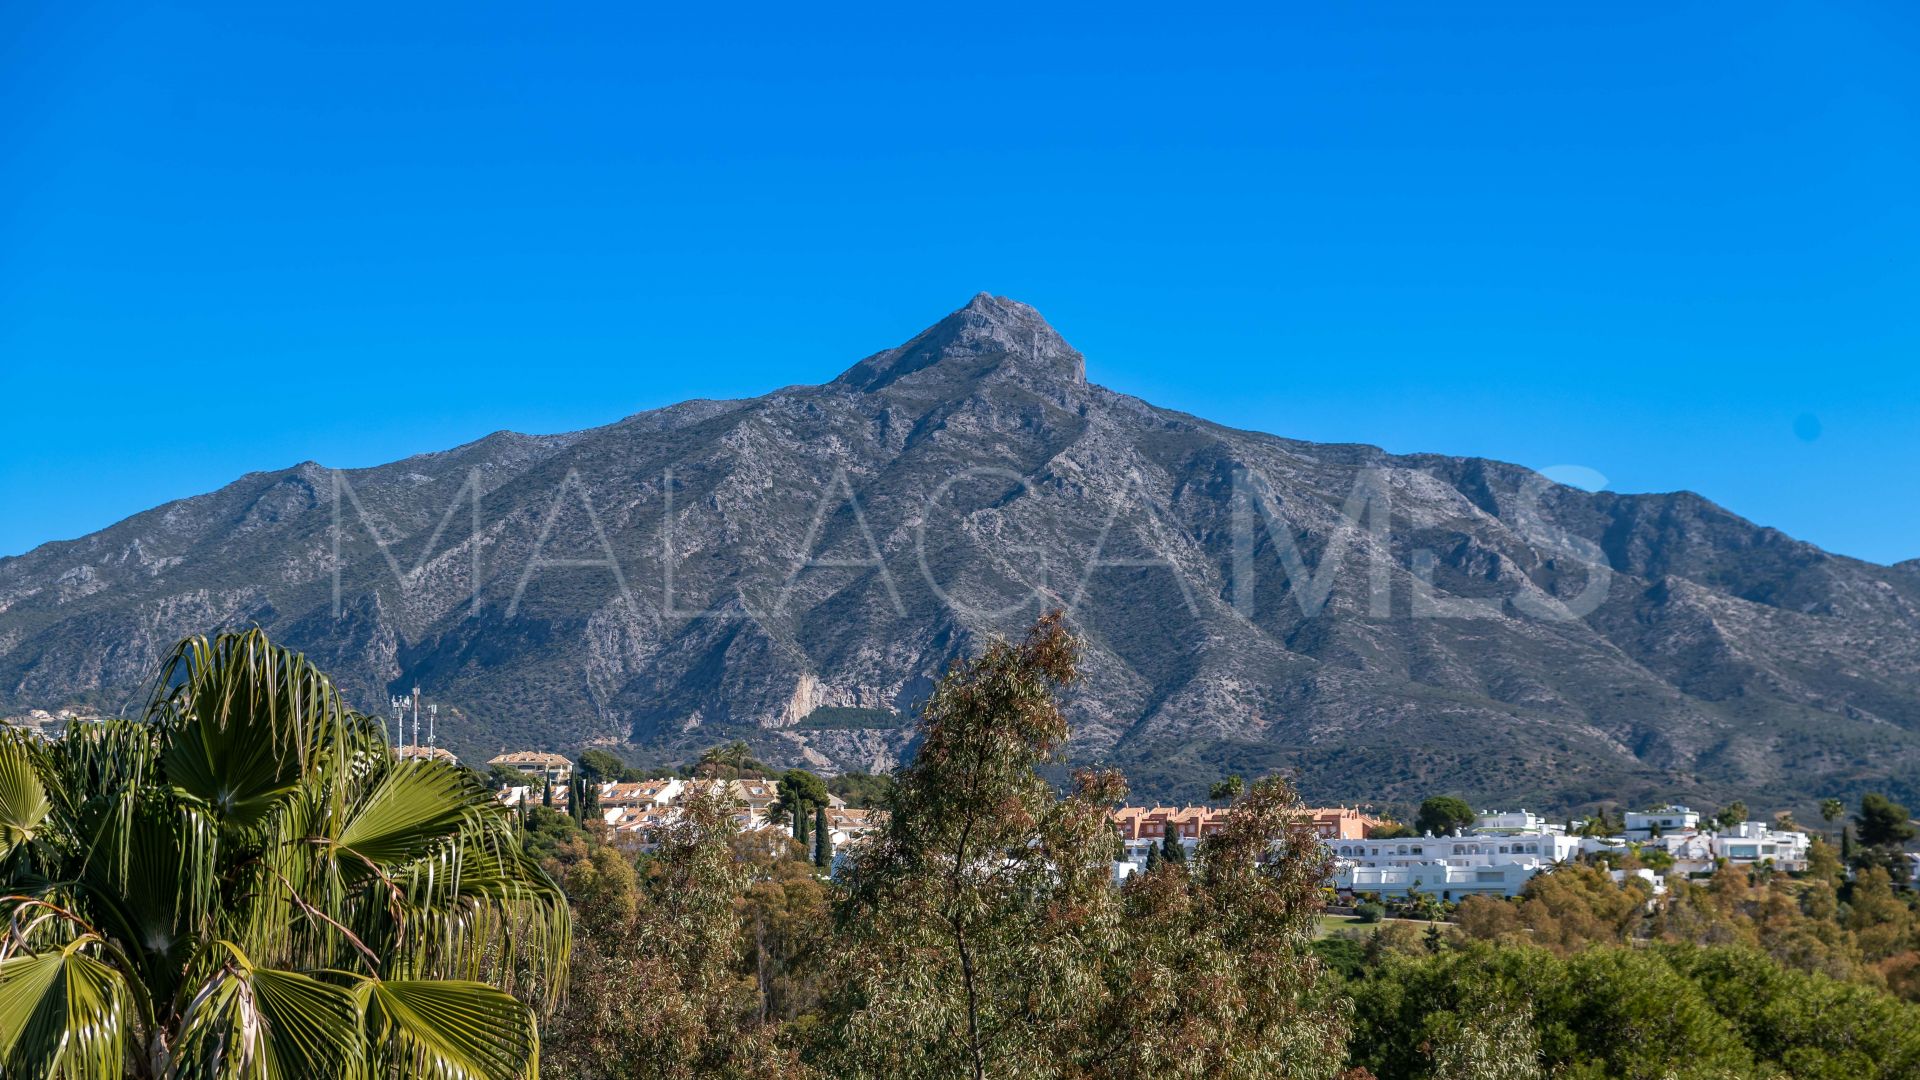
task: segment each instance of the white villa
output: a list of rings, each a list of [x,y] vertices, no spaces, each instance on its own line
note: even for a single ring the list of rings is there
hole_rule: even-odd
[[[1805,833],[1775,829],[1761,822],[1749,821],[1715,832],[1705,832],[1695,829],[1674,833],[1662,832],[1641,842],[1643,847],[1662,849],[1674,859],[1673,873],[1702,874],[1712,872],[1723,858],[1730,865],[1747,866],[1770,864],[1783,871],[1796,872],[1806,869],[1810,840]]]
[[[1634,840],[1645,840],[1657,835],[1698,831],[1700,814],[1683,805],[1671,805],[1646,812],[1629,811],[1625,815],[1625,837]]]

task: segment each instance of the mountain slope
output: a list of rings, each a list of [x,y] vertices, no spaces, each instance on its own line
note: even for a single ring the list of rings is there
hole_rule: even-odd
[[[689,402],[568,436],[497,434],[456,449],[342,474],[308,463],[155,509],[90,536],[0,561],[0,706],[124,705],[175,637],[253,621],[314,656],[367,707],[416,682],[463,713],[444,736],[461,753],[619,742],[630,755],[669,754],[744,733],[769,756],[827,767],[883,767],[904,751],[904,732],[875,710],[910,711],[949,661],[1061,604],[1088,643],[1084,683],[1072,694],[1076,759],[1122,762],[1143,794],[1183,795],[1222,772],[1293,766],[1315,799],[1408,798],[1447,788],[1490,801],[1569,806],[1600,798],[1733,798],[1783,805],[1874,786],[1915,794],[1920,756],[1920,571],[1835,557],[1692,496],[1587,494],[1492,461],[1305,443],[1221,427],[1087,383],[1083,358],[1029,307],[983,294],[904,345],[865,358],[833,382],[735,402]]]

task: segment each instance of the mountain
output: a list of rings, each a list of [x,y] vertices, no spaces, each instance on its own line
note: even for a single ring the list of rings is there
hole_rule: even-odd
[[[130,707],[171,641],[190,633],[254,622],[314,657],[366,709],[416,684],[444,704],[441,740],[463,754],[604,744],[637,760],[746,736],[766,758],[829,769],[886,767],[909,749],[903,720],[950,661],[1062,604],[1087,643],[1083,680],[1068,696],[1075,760],[1122,764],[1141,797],[1188,797],[1222,773],[1294,768],[1313,800],[1404,800],[1447,789],[1489,804],[1548,807],[1671,798],[1784,807],[1874,787],[1920,795],[1920,562],[1883,567],[1826,553],[1690,495],[1585,493],[1495,461],[1302,442],[1215,425],[1088,383],[1084,359],[1029,306],[983,294],[903,345],[866,357],[832,382],[739,401],[692,401],[563,436],[498,433],[454,449],[344,473],[309,462],[150,510],[92,535],[0,561],[0,707]]]

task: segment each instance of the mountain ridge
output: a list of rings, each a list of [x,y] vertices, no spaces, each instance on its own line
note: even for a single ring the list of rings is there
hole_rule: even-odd
[[[1123,763],[1145,791],[1190,796],[1220,772],[1292,767],[1320,798],[1406,799],[1442,787],[1486,799],[1572,806],[1602,798],[1726,798],[1777,791],[1799,801],[1876,785],[1910,793],[1920,772],[1920,559],[1887,567],[1825,552],[1687,492],[1626,495],[1553,486],[1519,465],[1440,454],[1397,455],[1367,444],[1316,444],[1222,426],[1087,382],[1084,358],[1027,305],[983,293],[901,345],[866,356],[829,382],[725,401],[695,399],[555,436],[504,432],[366,469],[334,471],[308,461],[145,511],[91,535],[0,560],[0,708],[79,704],[125,708],[163,644],[184,633],[254,621],[313,656],[365,707],[418,680],[466,716],[447,735],[466,754],[513,745],[613,745],[636,757],[677,754],[722,736],[744,735],[768,756],[828,768],[884,767],[908,751],[904,729],[806,728],[814,708],[909,710],[948,661],[1056,603],[1088,641],[1086,683],[1068,696],[1076,758]]]

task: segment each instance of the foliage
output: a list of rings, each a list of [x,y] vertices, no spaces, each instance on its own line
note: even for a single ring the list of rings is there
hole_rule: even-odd
[[[1052,1076],[1063,1040],[1070,1042],[1074,1016],[1096,984],[1092,960],[1109,950],[1116,922],[1107,878],[1118,845],[1104,814],[1115,790],[1106,777],[1087,777],[1063,800],[1036,771],[1063,743],[1068,732],[1051,690],[1074,679],[1077,647],[1056,613],[1039,622],[1018,645],[996,641],[977,659],[951,668],[924,708],[918,756],[897,778],[887,829],[846,867],[847,891],[836,905],[830,1027],[814,1044],[815,1061],[833,1076]]]
[[[694,775],[705,778],[736,779],[763,776],[768,768],[752,756],[751,749],[744,740],[735,739],[729,742],[709,747],[701,753],[692,771]]]
[[[529,857],[544,865],[552,861],[570,863],[585,855],[587,844],[587,834],[580,824],[569,814],[554,810],[549,806],[536,806],[528,809],[522,825],[521,842],[523,849]]]
[[[1860,809],[1855,819],[1857,823],[1856,836],[1859,842],[1868,848],[1899,847],[1915,837],[1916,829],[1909,819],[1908,808],[1879,793],[1869,793],[1862,797]]]
[[[492,790],[520,786],[529,786],[530,782],[528,774],[518,769],[502,765],[488,764],[484,773],[476,772],[479,780]]]
[[[884,807],[890,799],[893,783],[892,776],[848,771],[828,779],[828,789],[830,793],[841,798],[849,807],[864,808]]]
[[[1472,826],[1476,819],[1475,813],[1466,801],[1457,797],[1444,795],[1430,797],[1422,802],[1415,820],[1414,827],[1416,833],[1440,836],[1459,831]]]
[[[744,894],[736,901],[741,929],[740,970],[753,980],[760,1002],[756,1023],[787,1023],[799,1030],[818,1021],[819,996],[818,961],[829,927],[829,889],[784,837],[777,843],[753,843],[751,837],[741,835],[734,842],[735,859],[745,868],[749,883]]]
[[[1435,953],[1412,947],[1381,950],[1350,980],[1357,1015],[1352,1059],[1384,1080],[1442,1075],[1533,1076],[1526,1062],[1535,1056],[1550,1075],[1576,1077],[1708,1078],[1789,1075],[1800,1080],[1908,1077],[1920,1070],[1920,1008],[1861,985],[1790,969],[1749,947],[1662,945],[1650,949],[1594,945],[1562,955],[1527,944],[1479,943]]]
[[[1187,861],[1187,850],[1177,829],[1170,821],[1165,828],[1159,847],[1160,862],[1176,865],[1184,865]]]
[[[1464,1013],[1440,1012],[1429,1014],[1425,1022],[1426,1052],[1431,1059],[1430,1080],[1535,1080],[1542,1076],[1540,1041],[1535,1027],[1531,1004],[1496,994],[1477,1003],[1477,1007]]]
[[[1629,877],[1625,885],[1616,885],[1603,869],[1575,863],[1531,878],[1518,898],[1509,900],[1473,895],[1462,899],[1455,914],[1462,933],[1485,940],[1525,941],[1565,954],[1596,942],[1621,943],[1630,939],[1643,922],[1651,889],[1642,879]]]
[[[1534,946],[1476,943],[1460,950],[1389,952],[1352,984],[1356,1023],[1352,1058],[1383,1080],[1412,1080],[1490,1053],[1491,1032],[1504,1032],[1517,1054],[1489,1062],[1485,1076],[1528,1076],[1533,1055],[1555,1076],[1693,1079],[1748,1075],[1755,1062],[1736,1025],[1716,1011],[1705,994],[1662,956],[1620,947],[1595,947],[1564,957]]]
[[[1214,783],[1209,790],[1209,800],[1215,802],[1230,802],[1240,797],[1246,787],[1243,777],[1234,774]]]
[[[1230,810],[1222,830],[1201,840],[1190,870],[1163,861],[1157,870],[1130,880],[1123,891],[1123,929],[1104,978],[1105,996],[1088,1027],[1088,1052],[1080,1059],[1084,1075],[1109,1078],[1192,1077],[1333,1077],[1341,1068],[1347,1030],[1346,1007],[1313,944],[1329,861],[1290,786],[1271,777],[1253,784]]]
[[[1725,806],[1713,816],[1712,822],[1723,829],[1731,829],[1749,820],[1749,810],[1744,802],[1736,800]]]
[[[593,1080],[710,1077],[771,1077],[783,1074],[782,1059],[764,1022],[764,998],[736,968],[742,922],[735,902],[748,886],[747,863],[736,856],[731,805],[722,791],[711,789],[690,798],[680,819],[665,829],[656,852],[636,865],[612,847],[599,847],[570,870],[565,881],[576,906],[579,930],[575,969],[580,988],[553,1019],[547,1041],[557,1074]]]
[[[60,740],[43,746],[0,734],[0,911],[13,930],[0,953],[0,1044],[5,1075],[17,1077],[316,1076],[422,1075],[508,1079],[538,1068],[537,1011],[557,1004],[567,969],[572,919],[558,889],[520,848],[511,817],[471,773],[442,763],[395,760],[377,722],[347,709],[327,677],[256,630],[182,641],[162,667],[145,719],[72,725]]]
[[[1359,921],[1366,924],[1378,923],[1385,918],[1386,910],[1383,904],[1376,902],[1362,902],[1355,907],[1355,914]]]
[[[812,808],[825,805],[829,794],[826,782],[819,776],[805,769],[794,768],[784,771],[777,784],[777,798],[768,811],[769,820],[774,823],[791,822],[795,827],[794,836],[804,841],[804,827],[798,823],[811,814]]]
[[[643,771],[629,766],[621,759],[608,751],[597,749],[589,749],[580,754],[577,763],[577,771],[591,782],[613,781],[629,783],[646,778]]]
[[[910,719],[905,715],[892,709],[837,706],[823,706],[813,710],[799,722],[799,727],[811,729],[846,730],[881,729],[894,729],[902,726]]]

